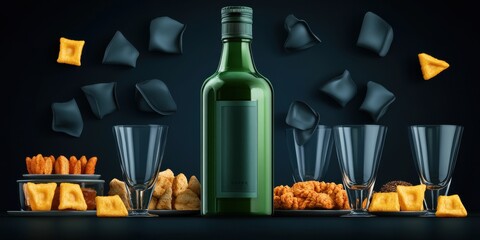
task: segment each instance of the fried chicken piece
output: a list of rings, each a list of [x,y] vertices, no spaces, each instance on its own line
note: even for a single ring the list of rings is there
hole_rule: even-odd
[[[148,208],[148,210],[155,210],[158,200],[158,198],[152,196],[149,203]]]
[[[170,169],[166,169],[166,170],[159,172],[159,177],[162,176],[166,178],[172,183],[173,183],[173,181],[175,177],[175,176],[172,170]]]
[[[188,182],[188,186],[187,188],[191,190],[195,193],[196,193],[199,198],[200,198],[201,194],[201,185],[199,181],[196,177],[195,175],[192,175],[189,180]]]
[[[297,182],[292,187],[280,185],[274,188],[274,208],[281,209],[290,209],[294,210],[309,209],[349,209],[348,198],[342,184],[328,183],[316,181],[307,181],[305,182]]]
[[[200,200],[198,196],[192,191],[190,189],[186,189],[175,198],[174,208],[177,210],[199,210],[200,208]]]
[[[174,198],[175,197],[176,197],[186,190],[188,186],[188,182],[186,176],[182,173],[181,173],[174,177],[172,188]]]
[[[167,189],[172,188],[172,185],[174,177],[173,172],[169,169],[166,170],[161,172],[158,175],[156,183],[154,187],[153,196],[159,198],[165,193]]]
[[[124,182],[115,178],[111,180],[109,184],[109,190],[108,194],[109,196],[118,195],[124,204],[127,209],[131,209],[130,204],[130,199],[127,191],[126,186]]]
[[[158,200],[156,207],[156,209],[163,210],[172,210],[172,203],[173,199],[172,194],[172,188],[168,188],[164,193],[164,194],[159,197]]]

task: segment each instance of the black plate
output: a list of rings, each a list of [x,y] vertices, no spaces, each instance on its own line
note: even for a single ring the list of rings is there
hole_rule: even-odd
[[[396,211],[392,212],[371,212],[369,213],[378,216],[398,217],[414,217],[421,216],[426,214],[426,211]]]
[[[97,174],[23,174],[23,177],[29,179],[81,179],[88,180],[99,179],[101,175]]]
[[[16,216],[43,217],[61,217],[80,216],[96,216],[96,211],[94,210],[80,211],[58,211],[54,210],[50,211],[25,211],[19,210],[21,211],[7,211],[7,214],[12,216]]]
[[[150,210],[148,211],[150,214],[154,214],[160,216],[189,216],[200,215],[200,210]]]
[[[341,216],[350,213],[350,210],[274,210],[274,215],[277,216]]]

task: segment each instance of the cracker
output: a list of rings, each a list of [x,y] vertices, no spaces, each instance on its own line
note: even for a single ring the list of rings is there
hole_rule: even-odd
[[[63,38],[60,38],[60,48],[57,60],[58,63],[71,64],[69,65],[81,66],[81,58],[82,52],[85,42],[86,41],[80,40],[73,40],[65,38],[61,37]]]
[[[124,217],[128,216],[128,211],[121,199],[118,195],[113,195],[115,196],[98,196],[95,198],[96,206],[97,209],[96,212],[97,217]]]
[[[83,211],[87,210],[87,205],[85,200],[81,189],[79,184],[65,183],[61,183],[60,185],[59,204],[58,209],[61,210],[71,209],[74,210]]]

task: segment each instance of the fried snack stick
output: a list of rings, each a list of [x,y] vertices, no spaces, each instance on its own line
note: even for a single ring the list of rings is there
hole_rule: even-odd
[[[81,161],[76,158],[75,156],[71,156],[70,158],[69,165],[69,173],[72,174],[80,174],[82,173],[81,168]]]
[[[79,160],[81,164],[81,174],[85,174],[85,170],[87,162],[86,156],[81,156],[81,158]]]
[[[95,169],[97,161],[97,157],[91,157],[87,162],[85,168],[85,173],[83,174],[93,174],[95,173]]]
[[[56,175],[57,174],[68,174],[69,172],[69,162],[65,156],[61,155],[62,156],[59,156],[55,162],[55,167],[54,167]]]
[[[45,166],[45,161],[42,155],[41,154],[37,154],[39,155],[33,157],[32,160],[31,171],[32,169],[33,174],[44,174]]]
[[[52,174],[53,170],[53,166],[55,159],[49,156],[48,157],[44,157],[45,163],[44,170],[43,174]]]
[[[25,160],[26,161],[26,165],[28,174],[33,174],[32,165],[32,158],[31,158],[27,156]]]

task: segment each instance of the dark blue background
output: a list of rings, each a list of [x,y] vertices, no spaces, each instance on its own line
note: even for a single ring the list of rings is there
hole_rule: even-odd
[[[3,132],[1,179],[2,185],[1,210],[15,210],[19,208],[16,182],[26,171],[24,158],[38,154],[99,156],[97,171],[107,183],[114,177],[121,177],[111,127],[116,124],[166,124],[170,126],[166,152],[162,166],[187,175],[199,175],[200,161],[200,89],[203,81],[215,71],[220,57],[220,8],[227,5],[248,5],[254,8],[254,33],[253,52],[257,68],[272,82],[275,92],[275,155],[274,184],[293,184],[285,144],[285,117],[290,103],[295,100],[306,101],[321,114],[321,123],[328,125],[373,123],[368,115],[358,110],[364,97],[367,81],[375,81],[383,85],[398,97],[379,123],[389,127],[376,187],[394,178],[418,183],[408,139],[407,126],[414,124],[460,124],[466,126],[450,193],[459,193],[468,211],[479,211],[478,194],[475,184],[478,141],[475,134],[479,134],[477,66],[478,47],[474,7],[454,2],[432,4],[422,1],[292,1],[187,1],[65,1],[55,4],[39,1],[31,3],[11,1],[12,7],[2,7],[0,22],[2,54],[1,53],[3,92],[1,101]],[[178,112],[171,116],[163,116],[138,111],[134,103],[134,84],[153,78],[161,79],[167,84],[178,106]],[[184,53],[180,56],[148,52],[149,24],[152,19],[160,16],[169,16],[187,25],[183,38]],[[394,39],[389,53],[383,58],[355,45],[363,17],[367,11],[372,11],[390,23],[394,30]],[[117,81],[117,93],[121,109],[99,121],[92,113],[80,87],[88,84]],[[282,49],[286,34],[283,26],[284,18],[291,13],[306,21],[323,42],[303,52],[287,53]],[[84,128],[80,139],[51,131],[52,112],[52,102],[64,102],[76,98],[84,121]],[[135,68],[101,64],[105,48],[117,29],[141,52]],[[330,79],[342,73],[347,68],[359,87],[357,96],[343,109],[328,97],[319,93],[317,89]],[[81,67],[56,63],[60,37],[85,40]],[[430,81],[422,79],[417,57],[422,51],[449,62],[451,67]],[[341,182],[336,155],[333,153],[326,181]]]

